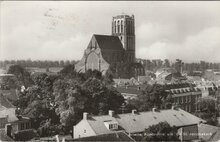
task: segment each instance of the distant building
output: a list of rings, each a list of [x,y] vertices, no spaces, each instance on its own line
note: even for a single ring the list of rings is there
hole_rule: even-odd
[[[156,76],[156,80],[158,84],[164,84],[168,83],[181,82],[186,80],[187,78],[181,74],[182,73],[176,71],[175,69],[171,68],[161,68],[157,70],[155,74]]]
[[[121,92],[122,97],[123,96],[125,100],[135,99],[139,96],[137,95],[140,95],[142,91],[141,92],[141,88],[138,87],[140,86],[129,86],[127,87],[116,87],[116,89],[120,94]]]
[[[83,58],[75,65],[77,71],[80,72],[84,72],[89,69],[101,71],[104,75],[109,69],[115,77],[122,77],[123,74],[122,72],[127,72],[133,74],[130,76],[123,76],[123,77],[128,78],[132,76],[143,75],[144,75],[144,70],[143,66],[135,61],[135,27],[134,16],[122,15],[118,15],[118,16],[112,18],[112,35],[100,35],[94,34],[91,39],[87,48],[84,52]]]
[[[197,102],[202,96],[202,92],[199,88],[195,87],[185,87],[187,88],[182,88],[174,89],[166,90],[170,93],[171,93],[175,106],[176,105],[182,109],[188,112],[193,113],[197,111],[199,111],[199,107],[197,103]]]
[[[83,119],[77,124],[73,127],[73,135],[74,139],[82,138],[85,137],[89,137],[98,135],[115,133],[116,132],[120,131],[124,131],[130,136],[134,138],[137,137],[142,137],[147,134],[145,134],[145,129],[149,128],[149,126],[157,124],[160,122],[168,122],[171,126],[175,126],[178,128],[178,132],[181,140],[193,140],[198,139],[198,126],[196,126],[200,123],[205,122],[205,121],[183,110],[178,108],[172,107],[172,109],[166,110],[158,110],[154,108],[150,111],[146,112],[137,112],[136,110],[132,110],[132,113],[122,114],[115,114],[114,111],[109,111],[108,115],[95,116],[91,116],[86,113],[83,114]]]
[[[13,106],[1,93],[0,96],[0,129],[1,129],[5,130],[5,134],[10,137],[13,137],[15,133],[17,133],[24,130],[31,129],[31,123],[29,118],[27,117],[23,117],[19,115],[16,114],[16,110],[15,106]]]

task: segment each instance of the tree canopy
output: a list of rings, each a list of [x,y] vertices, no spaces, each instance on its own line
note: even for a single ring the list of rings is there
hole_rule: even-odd
[[[159,124],[149,126],[149,128],[145,130],[146,136],[142,139],[145,141],[179,141],[178,135],[177,132],[177,128],[175,126],[171,126],[166,122],[162,122],[158,123]]]
[[[171,97],[165,90],[164,86],[163,86],[159,84],[155,84],[151,85],[147,85],[145,89],[144,90],[143,89],[141,94],[137,96],[137,99],[133,99],[127,102],[133,106],[140,111],[148,111],[155,107],[160,109],[171,108],[172,104],[172,100],[173,101]],[[129,107],[131,107],[130,105]]]

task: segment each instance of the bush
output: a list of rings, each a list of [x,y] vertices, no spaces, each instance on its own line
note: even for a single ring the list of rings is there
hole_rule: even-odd
[[[14,137],[16,141],[27,141],[32,139],[33,138],[38,136],[36,132],[37,131],[35,131],[32,129],[27,129],[29,130],[25,130],[19,131],[14,133]]]

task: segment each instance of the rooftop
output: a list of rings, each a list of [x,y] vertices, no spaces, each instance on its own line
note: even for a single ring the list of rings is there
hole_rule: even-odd
[[[105,35],[98,35],[94,34],[93,36],[94,36],[98,44],[101,49],[114,50],[124,50],[123,47],[122,43],[121,42],[118,37],[119,36]]]
[[[126,142],[130,141],[129,142],[133,141],[134,142],[134,140],[124,132],[116,132],[114,133],[106,134],[94,136],[81,138],[79,139],[74,139],[74,141],[94,141],[98,142],[107,141],[128,141]]]
[[[11,104],[5,96],[2,95],[4,94],[0,94],[0,108],[4,107],[5,108],[15,108],[15,106]]]
[[[111,115],[93,116],[89,116],[86,121],[87,121],[95,132],[97,134],[103,134],[112,133],[112,130],[109,130],[104,124],[105,121],[110,121],[117,122],[119,126],[118,130],[124,130],[129,133],[143,132],[147,128],[152,125],[157,124],[160,122],[167,122],[172,126],[180,127],[182,126],[193,125],[197,124],[201,122],[205,122],[205,121],[183,110],[178,108],[179,109],[172,109],[156,111],[151,111],[135,113],[120,114],[116,114],[112,116]]]

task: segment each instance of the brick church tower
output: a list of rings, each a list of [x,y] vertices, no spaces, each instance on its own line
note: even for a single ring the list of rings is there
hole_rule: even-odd
[[[134,63],[136,58],[135,57],[135,24],[134,15],[130,16],[126,15],[120,15],[113,17],[112,22],[112,35],[114,36],[118,36],[122,44],[125,51],[125,62]]]

